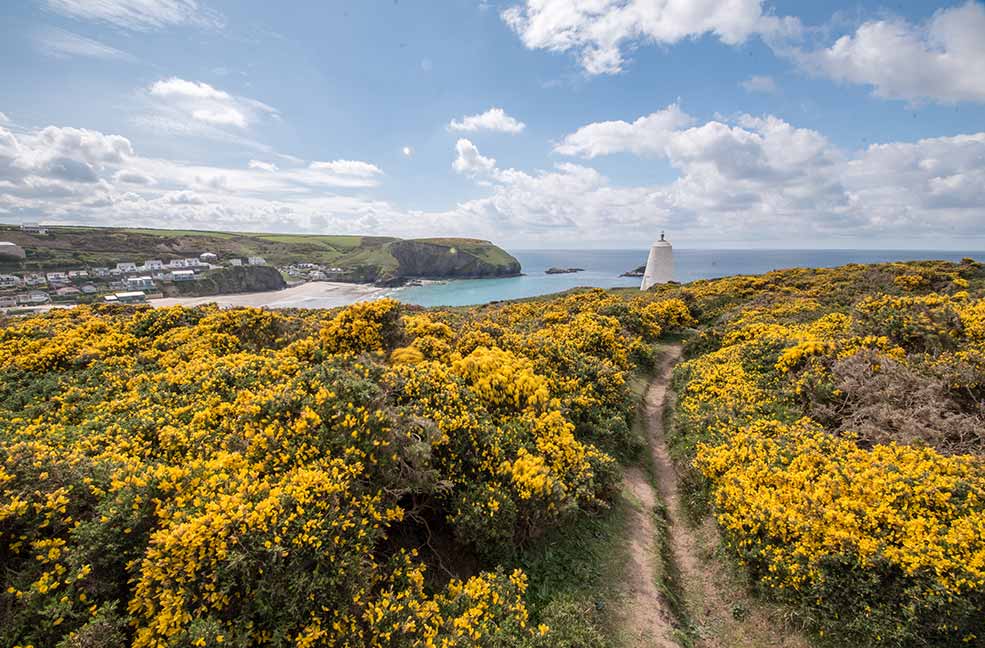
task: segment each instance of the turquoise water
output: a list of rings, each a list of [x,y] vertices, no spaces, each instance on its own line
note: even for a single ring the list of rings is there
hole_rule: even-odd
[[[510,278],[454,281],[395,290],[390,296],[407,303],[429,306],[450,306],[475,304],[547,294],[583,286],[608,288],[613,287],[640,286],[640,278],[619,278],[620,274],[645,264],[648,250],[523,250],[510,252],[521,262],[524,276]],[[832,267],[846,264],[935,259],[957,261],[966,256],[985,262],[985,251],[881,250],[714,250],[674,249],[676,280],[683,282],[741,274],[759,274],[776,269],[795,267]],[[573,274],[547,275],[543,271],[551,267],[580,267],[585,271]]]

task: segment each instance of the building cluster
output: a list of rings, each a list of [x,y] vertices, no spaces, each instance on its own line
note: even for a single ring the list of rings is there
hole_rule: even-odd
[[[293,279],[297,279],[307,281],[324,281],[340,279],[345,275],[347,271],[339,267],[332,267],[311,263],[297,263],[281,268],[282,272]]]
[[[117,262],[114,267],[91,267],[49,272],[24,272],[8,274],[0,273],[0,308],[42,305],[54,301],[77,301],[80,297],[104,295],[105,301],[120,302],[143,301],[148,294],[159,292],[161,283],[192,281],[200,278],[205,271],[221,267],[218,256],[211,252],[205,252],[196,257],[174,259],[166,262],[158,259],[145,260],[140,266],[134,262]],[[0,241],[0,261],[19,261],[24,259],[23,249],[11,243]],[[226,266],[266,265],[266,259],[256,256],[244,258],[232,258],[225,261]],[[40,234],[48,233],[42,226],[24,224],[20,229]]]

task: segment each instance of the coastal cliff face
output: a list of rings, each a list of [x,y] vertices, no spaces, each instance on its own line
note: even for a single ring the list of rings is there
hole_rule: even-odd
[[[500,248],[487,241],[466,239],[423,239],[394,241],[388,245],[388,252],[397,262],[396,268],[378,277],[378,283],[398,283],[408,278],[479,278],[515,276],[521,272],[520,262]]]
[[[280,290],[286,287],[286,283],[278,270],[269,266],[245,266],[227,268],[211,271],[202,278],[193,281],[177,282],[167,285],[164,290],[165,295],[171,297],[183,296],[187,297]]]

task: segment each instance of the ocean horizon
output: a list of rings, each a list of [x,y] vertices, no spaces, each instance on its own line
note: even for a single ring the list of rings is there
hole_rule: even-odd
[[[507,250],[521,262],[522,276],[490,279],[453,280],[395,289],[387,295],[405,303],[426,306],[463,306],[556,293],[578,287],[595,287],[606,288],[639,286],[641,280],[637,277],[619,277],[623,273],[645,264],[649,248],[637,249],[568,250],[562,249]],[[834,267],[851,263],[871,264],[898,261],[939,260],[956,261],[968,257],[985,262],[985,250],[960,250],[784,249],[700,249],[674,248],[675,280],[682,283],[738,275],[761,274],[775,270],[797,267]],[[576,273],[547,275],[544,271],[552,267],[576,267],[584,269]]]

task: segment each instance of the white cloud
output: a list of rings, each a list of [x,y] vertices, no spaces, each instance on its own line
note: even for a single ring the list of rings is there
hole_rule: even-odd
[[[513,134],[517,134],[523,131],[526,125],[508,114],[501,108],[494,107],[483,113],[464,117],[461,121],[452,120],[448,126],[449,131],[466,132],[474,132],[485,130]]]
[[[622,120],[601,122],[589,124],[566,136],[560,144],[555,147],[555,151],[564,155],[578,156],[588,158],[620,152],[628,152],[642,155],[649,154],[662,154],[670,134],[683,127],[691,124],[695,120],[680,109],[677,103],[668,106],[664,109],[639,118],[631,123]]]
[[[404,146],[401,151],[404,156],[408,158],[409,158],[413,157],[414,151],[412,147],[408,146]]]
[[[624,52],[641,43],[672,44],[685,39],[712,34],[725,44],[736,45],[757,34],[767,37],[799,31],[799,23],[793,18],[782,19],[763,13],[763,0],[527,0],[523,4],[511,7],[502,12],[501,17],[518,36],[527,48],[573,53],[586,73],[590,75],[619,73],[624,68]]]
[[[938,10],[925,24],[915,25],[899,18],[865,22],[851,35],[844,35],[828,48],[814,51],[791,50],[792,54],[805,69],[834,80],[872,86],[876,95],[885,98],[915,101],[925,99],[946,102],[968,101],[985,102],[985,6],[972,0],[960,6]]]
[[[774,94],[778,92],[778,88],[774,80],[771,76],[761,75],[754,75],[747,79],[739,83],[747,92],[754,93]]]
[[[0,124],[5,124],[10,123],[10,120],[8,116],[2,112],[0,112]]]
[[[145,31],[180,25],[192,25],[204,27],[221,27],[223,21],[220,15],[201,6],[194,0],[45,0],[47,7],[52,11],[71,18],[107,23],[122,28],[140,31]]]
[[[221,128],[230,126],[239,129],[244,129],[265,117],[277,118],[280,114],[273,107],[253,99],[232,95],[203,82],[189,81],[176,77],[157,81],[148,88],[148,95],[155,100],[155,107],[163,117],[178,120],[189,118],[200,123]]]
[[[310,169],[318,171],[324,171],[334,174],[349,176],[369,178],[374,176],[381,175],[382,171],[375,165],[363,161],[343,160],[336,160],[329,162],[312,162],[309,166]]]
[[[136,61],[132,55],[98,41],[58,28],[48,28],[35,33],[35,44],[44,53],[55,58],[65,59],[77,57],[83,57],[110,60]]]
[[[462,138],[457,141],[456,146],[456,158],[452,164],[453,169],[458,173],[472,176],[476,176],[490,173],[495,169],[496,159],[484,157],[480,154],[478,149],[470,140]]]
[[[151,177],[145,174],[139,172],[123,169],[122,169],[112,176],[116,182],[128,184],[145,185],[151,185],[155,184],[155,180]]]
[[[273,163],[269,163],[257,160],[250,160],[248,164],[248,169],[257,169],[270,172],[276,172],[278,169],[277,165]]]

